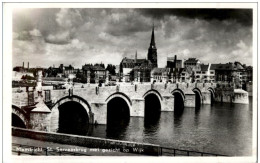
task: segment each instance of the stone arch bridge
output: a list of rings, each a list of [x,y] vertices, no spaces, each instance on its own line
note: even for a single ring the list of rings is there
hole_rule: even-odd
[[[178,111],[179,107],[195,107],[201,104],[211,104],[212,98],[215,98],[215,90],[216,84],[210,83],[189,83],[167,84],[157,84],[145,83],[143,84],[136,84],[132,85],[128,84],[121,84],[114,86],[108,86],[98,87],[95,85],[86,85],[69,89],[52,90],[52,87],[43,87],[43,92],[41,97],[36,91],[31,92],[34,100],[36,101],[34,105],[28,105],[28,92],[23,91],[19,93],[13,89],[12,113],[24,122],[24,127],[27,128],[46,131],[57,132],[59,128],[59,121],[61,121],[62,112],[60,110],[61,106],[69,105],[71,106],[66,109],[72,112],[69,113],[77,112],[74,107],[76,104],[82,108],[80,114],[88,117],[79,121],[87,121],[91,124],[107,124],[108,104],[115,99],[120,99],[129,110],[129,115],[132,116],[145,117],[145,110],[149,111],[150,108],[146,108],[147,104],[151,104],[152,107],[156,100],[161,111]],[[116,107],[116,102],[113,106]]]

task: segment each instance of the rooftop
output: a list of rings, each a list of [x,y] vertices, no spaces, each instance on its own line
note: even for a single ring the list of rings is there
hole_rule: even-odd
[[[135,59],[130,59],[126,57],[122,59],[122,63],[135,63]]]
[[[209,66],[210,65],[207,65],[201,64],[201,71],[207,71]]]
[[[152,69],[151,73],[155,74],[160,73],[167,72],[169,70],[166,68],[156,68]]]
[[[197,63],[199,60],[195,58],[190,58],[187,60],[183,62],[187,63]]]
[[[224,64],[211,64],[210,70],[233,70],[233,66],[232,63],[228,63]]]

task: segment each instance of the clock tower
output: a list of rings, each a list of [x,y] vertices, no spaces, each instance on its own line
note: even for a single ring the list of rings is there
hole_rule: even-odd
[[[148,49],[148,60],[150,60],[153,65],[153,67],[158,67],[157,62],[157,51],[155,41],[154,30],[154,26],[153,24],[152,33],[150,45]]]

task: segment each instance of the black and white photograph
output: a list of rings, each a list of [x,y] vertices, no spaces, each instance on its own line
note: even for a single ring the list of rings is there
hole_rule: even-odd
[[[61,158],[66,155],[72,159],[97,157],[115,158],[123,155],[123,159],[132,158],[165,158],[169,161],[179,158],[202,158],[223,160],[238,157],[247,162],[255,162],[257,149],[257,93],[257,82],[256,20],[256,4],[252,3],[236,4],[214,3],[202,5],[186,3],[179,7],[179,3],[123,3],[95,4],[91,3],[75,4],[53,4],[33,5],[23,3],[9,6],[10,25],[8,36],[11,41],[5,44],[12,48],[7,53],[3,52],[3,74],[8,74],[11,88],[3,88],[4,92],[8,89],[9,96],[4,97],[3,104],[6,98],[10,99],[3,116],[8,116],[9,121],[4,121],[4,128],[10,128],[9,140],[11,158],[29,158],[36,161],[38,156]]]

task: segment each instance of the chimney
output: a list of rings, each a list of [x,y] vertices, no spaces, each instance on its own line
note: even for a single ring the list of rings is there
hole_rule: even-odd
[[[29,61],[28,63],[28,71],[29,69]]]
[[[24,61],[23,63],[23,69],[24,67]]]
[[[178,55],[175,55],[174,60],[174,68],[176,69],[177,56]]]
[[[137,62],[137,49],[136,51],[135,58],[135,62]]]

